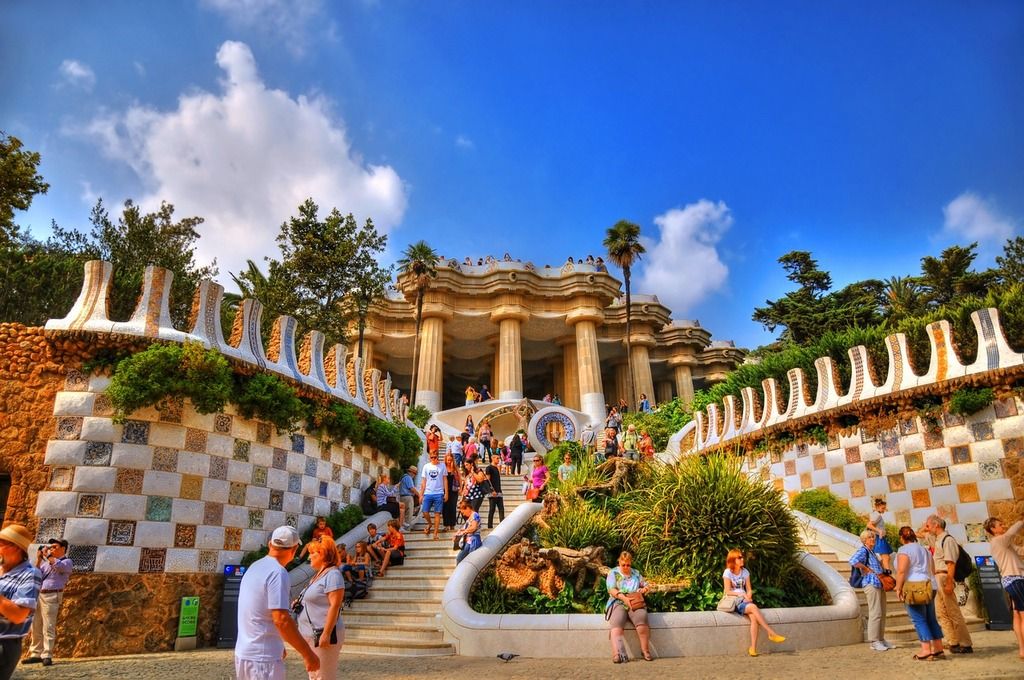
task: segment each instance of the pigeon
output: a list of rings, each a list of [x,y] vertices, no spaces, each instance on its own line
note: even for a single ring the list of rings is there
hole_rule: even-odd
[[[497,655],[497,657],[507,663],[520,655],[508,652],[504,652]]]

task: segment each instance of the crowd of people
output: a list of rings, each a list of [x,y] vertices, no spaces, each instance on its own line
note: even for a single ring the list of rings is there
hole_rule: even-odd
[[[465,257],[461,263],[464,266],[486,266],[500,261],[505,262],[521,262],[521,259],[513,259],[507,251],[500,260],[490,255],[482,257],[478,257],[475,262],[471,257]],[[576,261],[570,256],[567,260],[566,264],[585,264],[594,266],[599,271],[606,272],[607,268],[603,259],[601,256],[596,257],[588,254],[585,259],[580,257]],[[545,264],[543,268],[551,268],[550,264]]]

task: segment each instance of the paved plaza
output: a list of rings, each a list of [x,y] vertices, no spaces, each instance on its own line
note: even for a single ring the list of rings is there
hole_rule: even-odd
[[[341,677],[351,680],[450,678],[482,678],[505,679],[568,678],[579,679],[624,677],[628,675],[659,675],[666,678],[822,678],[885,677],[943,679],[1024,678],[1024,662],[1017,659],[1013,632],[976,632],[974,655],[956,656],[947,661],[922,663],[911,659],[919,645],[903,642],[898,649],[883,653],[871,652],[866,644],[791,653],[766,653],[756,659],[745,656],[662,659],[651,663],[636,661],[624,666],[616,666],[606,659],[515,659],[507,664],[498,659],[451,657],[396,657],[343,655]],[[50,677],[115,680],[121,678],[137,680],[164,680],[168,678],[202,678],[206,680],[233,680],[231,650],[202,650],[193,652],[157,654],[71,661],[58,660],[53,667],[21,666],[14,676],[15,680]],[[288,679],[305,678],[300,658],[294,653],[289,656]]]

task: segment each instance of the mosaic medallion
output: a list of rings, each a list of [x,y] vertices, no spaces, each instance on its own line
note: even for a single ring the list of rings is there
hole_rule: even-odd
[[[191,548],[195,547],[196,533],[196,526],[187,524],[178,524],[175,526],[174,543],[174,547],[179,548]]]
[[[241,482],[230,482],[228,499],[228,503],[232,505],[244,505],[245,501],[246,485]]]
[[[153,521],[170,521],[172,506],[172,498],[161,496],[148,496],[145,516],[146,520]]]
[[[224,550],[237,551],[241,549],[242,529],[237,527],[225,527],[224,540]]]
[[[318,463],[317,459],[311,458],[307,458],[305,461],[305,467],[304,472],[306,476],[313,477],[317,476]]]
[[[66,522],[66,518],[45,518],[39,520],[35,541],[37,543],[44,543],[51,538],[63,538]]]
[[[212,479],[224,481],[226,479],[228,464],[227,459],[217,456],[210,456],[210,466],[209,477]]]
[[[200,500],[202,495],[203,483],[203,478],[198,475],[183,475],[181,480],[180,493],[180,498],[188,500]]]
[[[205,573],[214,573],[219,571],[218,566],[218,551],[210,550],[203,550],[199,552],[198,571]]]
[[[93,545],[70,545],[67,554],[72,561],[73,569],[73,573],[89,573],[94,571],[97,553],[97,546]]]
[[[166,548],[142,548],[140,556],[139,573],[161,573],[165,570],[166,554]]]
[[[264,509],[250,509],[248,513],[248,529],[261,530],[264,528]]]
[[[122,546],[129,546],[133,545],[136,528],[136,522],[124,520],[111,520],[108,530],[107,543],[111,545]]]
[[[258,442],[266,444],[269,443],[272,434],[271,425],[268,423],[258,421],[256,429],[256,437]]]
[[[102,513],[104,496],[101,494],[80,494],[78,504],[77,514],[82,517],[101,517]]]
[[[544,453],[560,443],[567,441],[574,441],[578,435],[578,426],[570,411],[560,407],[554,406],[540,409],[532,417],[527,429],[529,440],[535,450]]]
[[[283,496],[284,492],[279,490],[271,490],[269,501],[269,509],[273,511],[279,511],[283,510]]]
[[[116,493],[137,495],[142,493],[142,489],[144,477],[144,471],[139,469],[119,468],[117,470],[114,489]]]
[[[173,448],[165,447],[155,447],[153,453],[153,459],[152,466],[154,470],[168,472],[176,472],[178,464],[178,450]],[[187,434],[186,436],[186,445],[187,443]]]
[[[106,466],[110,465],[112,453],[112,448],[113,444],[109,442],[95,442],[91,441],[86,443],[86,449],[83,461],[84,465],[99,466]]]
[[[49,488],[53,490],[71,490],[74,471],[74,467],[55,467],[51,472],[49,484]]]
[[[223,523],[223,504],[218,502],[206,501],[204,508],[204,516],[203,521],[204,525],[219,526]]]
[[[185,436],[185,450],[190,452],[203,453],[207,451],[207,432],[194,428],[187,428]]]
[[[181,423],[182,419],[183,405],[183,398],[179,397],[168,397],[157,404],[156,409],[159,415],[159,421],[169,423]]]
[[[55,438],[59,440],[78,440],[80,437],[83,421],[82,417],[61,417],[57,419]]]
[[[75,369],[69,369],[65,379],[64,390],[69,391],[79,392],[88,390],[89,379],[87,375],[80,371]]]
[[[267,487],[268,468],[261,466],[253,466],[251,482],[254,486],[261,487]]]
[[[292,434],[290,437],[291,444],[291,448],[293,452],[301,453],[305,453],[305,437],[300,434]]]
[[[150,424],[144,421],[125,421],[122,433],[122,443],[137,444],[144,445],[148,443]]]
[[[232,416],[227,414],[216,414],[214,418],[214,431],[223,434],[230,434],[232,425]]]
[[[233,449],[233,460],[247,462],[249,461],[251,445],[249,441],[241,439],[235,439]]]
[[[278,448],[274,448],[272,456],[272,468],[279,470],[286,470],[287,466],[287,454],[288,452],[283,449]]]

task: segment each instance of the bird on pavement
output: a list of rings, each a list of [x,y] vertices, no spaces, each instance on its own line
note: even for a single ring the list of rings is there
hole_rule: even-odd
[[[497,657],[507,663],[520,655],[508,652],[504,652],[497,655]]]

